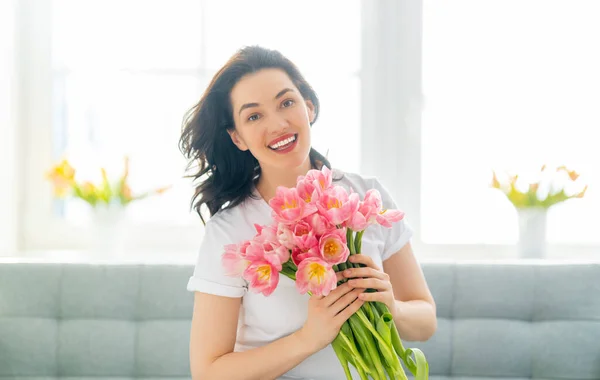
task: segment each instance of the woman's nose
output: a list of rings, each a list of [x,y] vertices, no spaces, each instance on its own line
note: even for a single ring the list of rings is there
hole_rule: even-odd
[[[276,115],[274,119],[272,134],[276,136],[280,135],[286,131],[290,126],[290,124],[286,117],[282,115]]]

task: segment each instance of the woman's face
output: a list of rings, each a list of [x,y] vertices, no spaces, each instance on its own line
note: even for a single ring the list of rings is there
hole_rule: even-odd
[[[270,67],[248,75],[239,80],[232,90],[230,97],[235,125],[235,130],[229,132],[234,143],[240,150],[249,150],[258,161],[263,169],[267,166],[281,169],[286,168],[298,167],[306,161],[309,153],[311,144],[310,135],[310,124],[314,118],[314,107],[311,101],[304,99],[285,71]]]

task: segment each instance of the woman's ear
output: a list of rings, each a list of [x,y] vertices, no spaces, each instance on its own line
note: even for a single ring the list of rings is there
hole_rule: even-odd
[[[309,120],[310,123],[312,124],[316,118],[315,107],[311,100],[307,100],[304,102],[306,102]]]
[[[228,132],[232,140],[232,141],[238,148],[239,149],[243,151],[247,151],[249,149],[248,147],[235,129],[231,130],[228,130]]]

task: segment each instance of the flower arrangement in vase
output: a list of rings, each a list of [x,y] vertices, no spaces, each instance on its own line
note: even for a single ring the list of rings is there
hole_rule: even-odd
[[[123,228],[126,207],[133,202],[141,200],[153,195],[159,195],[168,190],[170,186],[155,189],[137,194],[133,193],[129,183],[129,157],[125,156],[124,161],[124,169],[122,174],[111,181],[105,168],[100,168],[101,180],[97,182],[76,179],[76,171],[67,158],[63,159],[52,167],[46,174],[46,178],[50,181],[53,187],[55,197],[61,199],[69,197],[82,200],[92,208],[93,228],[93,238],[92,249],[103,254],[115,253],[122,248]]]
[[[589,186],[581,183],[579,174],[563,165],[552,169],[544,165],[534,179],[528,181],[521,179],[519,174],[506,174],[500,177],[494,170],[490,186],[501,191],[516,209],[519,223],[519,243],[518,247],[520,257],[529,258],[540,258],[545,256],[547,211],[553,206],[571,199],[583,198]]]

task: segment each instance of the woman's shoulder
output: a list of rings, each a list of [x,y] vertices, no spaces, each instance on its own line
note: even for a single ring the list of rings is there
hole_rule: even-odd
[[[251,237],[255,232],[254,224],[266,224],[266,219],[270,217],[270,210],[267,209],[260,203],[261,201],[249,196],[247,199],[232,207],[221,209],[207,220],[205,227],[206,232],[212,234],[216,234],[233,241],[237,241],[243,239]]]
[[[374,189],[378,191],[380,195],[385,208],[395,209],[397,206],[393,196],[387,187],[374,175],[364,175],[359,173],[343,171],[338,169],[333,169],[332,172],[333,183],[341,185],[348,190],[358,193],[361,199],[366,195],[367,191]]]
[[[360,173],[345,171],[340,169],[334,168],[332,171],[333,184],[340,184],[345,187],[351,188],[356,192],[364,194],[367,191],[374,188],[379,190],[382,186],[380,181],[375,176],[359,174]]]
[[[246,216],[250,211],[248,205],[249,201],[247,200],[233,207],[221,209],[216,213],[209,218],[206,224],[208,226],[210,225],[216,227],[230,228],[234,228],[241,223],[242,223],[247,219]]]

